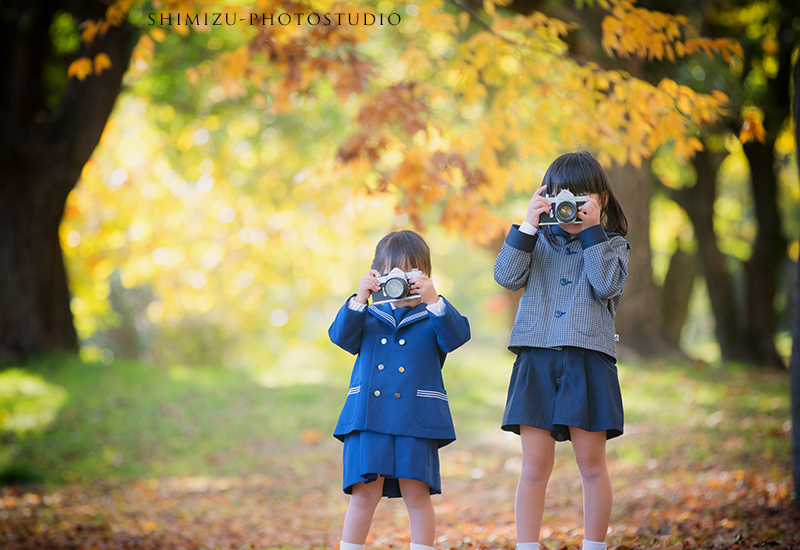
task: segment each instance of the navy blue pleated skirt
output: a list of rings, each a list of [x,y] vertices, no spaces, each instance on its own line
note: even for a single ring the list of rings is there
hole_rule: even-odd
[[[424,482],[429,486],[431,494],[441,494],[441,483],[437,440],[375,433],[366,431],[357,431],[345,436],[343,451],[343,489],[346,494],[351,494],[353,485],[360,482],[370,483],[376,480],[379,476],[385,478],[383,488],[383,496],[394,498],[402,497],[398,479],[411,479]]]
[[[559,441],[570,440],[569,426],[592,432],[607,431],[607,440],[622,435],[624,420],[622,399],[615,360],[610,356],[601,352],[582,348],[564,346],[560,349],[526,347],[521,349],[513,367],[501,429],[519,434],[519,426],[524,425],[550,431],[553,438]]]

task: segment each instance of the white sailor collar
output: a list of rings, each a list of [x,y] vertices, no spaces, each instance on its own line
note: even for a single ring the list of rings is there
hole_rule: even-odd
[[[394,309],[391,304],[374,304],[369,306],[368,311],[374,316],[391,327],[396,330],[404,326],[406,326],[423,319],[429,315],[425,302],[422,302],[409,310],[398,325],[392,311]]]

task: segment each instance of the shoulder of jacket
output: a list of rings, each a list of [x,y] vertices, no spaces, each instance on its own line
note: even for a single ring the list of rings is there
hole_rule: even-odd
[[[610,232],[606,234],[611,242],[612,240],[612,245],[621,245],[623,242],[627,247],[628,249],[632,249],[630,243],[619,233],[614,232]]]

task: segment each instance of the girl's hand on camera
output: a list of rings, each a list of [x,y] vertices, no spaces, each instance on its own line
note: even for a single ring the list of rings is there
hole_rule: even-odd
[[[430,278],[425,275],[420,275],[408,281],[411,283],[411,290],[413,293],[421,296],[422,301],[429,305],[438,302],[439,296]]]
[[[585,203],[579,209],[578,216],[583,222],[583,229],[600,224],[601,208],[597,200],[591,197],[587,197]]]
[[[537,189],[531,199],[527,208],[526,221],[534,227],[538,228],[540,216],[551,211],[551,202],[546,198],[541,196],[546,188],[546,184]]]
[[[358,291],[355,297],[356,302],[366,304],[371,293],[379,291],[381,287],[380,283],[377,281],[376,277],[382,275],[378,270],[371,269],[364,276],[360,278],[359,283]]]

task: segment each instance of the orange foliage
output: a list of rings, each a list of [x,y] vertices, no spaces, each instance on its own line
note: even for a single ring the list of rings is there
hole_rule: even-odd
[[[368,190],[398,195],[397,210],[419,225],[425,211],[441,206],[441,225],[484,243],[497,236],[502,226],[498,210],[511,193],[535,188],[531,175],[560,152],[588,147],[604,162],[640,164],[662,146],[670,145],[676,156],[683,161],[702,148],[696,132],[727,114],[728,98],[720,92],[701,94],[665,78],[657,87],[621,71],[606,70],[593,63],[580,63],[570,57],[563,39],[576,25],[535,12],[527,16],[511,15],[498,8],[509,2],[486,0],[482,6],[489,23],[471,25],[471,14],[448,12],[444,0],[425,0],[416,5],[418,11],[408,23],[379,30],[362,24],[299,25],[253,26],[245,46],[219,54],[213,62],[189,71],[187,76],[192,83],[203,77],[214,78],[227,98],[240,98],[257,91],[267,93],[277,114],[292,111],[292,96],[314,97],[321,79],[329,83],[342,103],[357,100],[356,129],[342,139],[331,178],[371,178]],[[600,1],[609,11],[603,22],[602,45],[607,55],[671,61],[700,52],[730,60],[732,55],[744,56],[736,40],[699,38],[686,17],[639,8],[633,0]],[[305,4],[279,0],[257,2],[253,12],[323,12],[376,13],[369,2]],[[105,19],[84,23],[83,38],[88,44],[109,25],[118,25],[132,2],[119,0],[110,4]],[[392,57],[365,54],[379,35],[391,32]],[[763,139],[763,128],[755,116],[746,118],[741,139]],[[91,61],[77,60],[70,68],[70,74],[84,79],[91,71]],[[216,3],[199,0],[185,4],[198,10]],[[155,43],[143,40],[138,47],[150,56]],[[174,32],[189,33],[192,25],[168,27]],[[149,33],[156,42],[164,39],[156,28]],[[95,59],[95,72],[106,68]],[[160,8],[167,12],[176,6],[169,4]]]

